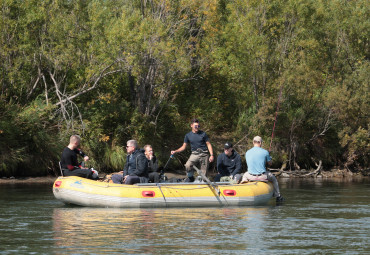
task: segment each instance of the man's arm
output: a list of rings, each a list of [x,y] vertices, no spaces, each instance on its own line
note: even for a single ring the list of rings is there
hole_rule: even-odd
[[[133,173],[134,176],[142,176],[147,172],[148,164],[147,158],[146,158],[144,154],[139,154],[141,155],[138,155],[136,167],[135,171]]]
[[[149,161],[149,167],[151,172],[157,172],[158,168],[158,161],[157,161],[155,156],[152,156],[154,157],[150,160]]]
[[[237,174],[241,173],[241,158],[239,154],[238,154],[236,158],[235,159],[235,168],[233,172],[231,173],[234,177]]]
[[[128,167],[129,157],[127,157],[127,159],[123,169],[123,176],[129,175],[128,174]]]
[[[222,155],[224,154],[219,154],[217,158],[217,168],[216,168],[218,173],[221,173],[222,169],[223,171],[222,167],[223,157]]]
[[[209,162],[213,162],[214,160],[213,149],[211,144],[208,140],[206,143],[208,150],[210,153],[210,155]]]
[[[269,168],[272,164],[272,159],[268,152],[267,151],[266,160],[266,164]]]
[[[171,155],[173,155],[173,154],[181,152],[185,150],[187,145],[187,143],[183,143],[183,145],[181,147],[176,150],[171,151]]]

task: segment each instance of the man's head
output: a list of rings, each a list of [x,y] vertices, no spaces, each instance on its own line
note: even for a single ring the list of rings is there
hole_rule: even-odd
[[[72,135],[70,138],[70,143],[69,141],[70,145],[74,148],[77,148],[80,144],[81,139],[80,136],[76,135]]]
[[[147,158],[151,158],[149,157],[152,156],[153,154],[153,149],[151,145],[145,145],[144,148],[145,152],[144,152]]]
[[[137,148],[137,144],[136,140],[131,140],[127,141],[126,149],[128,154],[129,154],[133,153],[136,149]]]
[[[199,124],[199,120],[197,119],[193,119],[192,118],[191,123],[192,132],[196,133],[199,129],[200,125]]]
[[[233,144],[230,142],[226,142],[224,146],[224,153],[228,156],[232,155],[233,148]]]
[[[262,145],[262,138],[259,136],[255,136],[253,139],[253,145],[259,147],[263,146]]]

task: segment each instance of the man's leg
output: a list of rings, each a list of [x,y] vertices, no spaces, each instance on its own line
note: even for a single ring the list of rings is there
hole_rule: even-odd
[[[89,169],[75,169],[71,171],[69,170],[64,170],[64,175],[67,176],[77,176],[90,179],[94,179],[93,176],[93,172]]]
[[[150,172],[149,175],[149,182],[154,183],[159,183],[159,174],[156,172]]]
[[[278,182],[276,178],[271,172],[267,171],[266,170],[267,180],[273,183],[274,192],[273,196],[276,197],[280,197],[281,194],[280,193]]]
[[[222,176],[222,174],[218,173],[214,178],[214,182],[220,182],[220,180]]]
[[[190,181],[194,181],[194,172],[193,165],[198,165],[200,159],[199,158],[199,154],[194,154],[192,153],[189,158],[185,165],[187,176]]]
[[[242,178],[242,181],[240,182],[256,181],[262,181],[266,182],[268,181],[267,176],[268,175],[264,174],[260,176],[256,176],[252,175],[248,172],[244,173],[244,174]]]
[[[205,176],[207,176],[207,174],[209,163],[209,158],[208,154],[204,153],[203,153],[201,154],[200,155],[200,169],[204,175]]]
[[[123,183],[123,174],[113,174],[111,178],[111,180],[114,182],[112,183],[121,184]]]
[[[136,176],[128,176],[126,179],[124,184],[128,184],[130,185],[138,183],[140,183],[140,177]]]
[[[240,183],[242,179],[242,175],[240,174],[235,174],[234,178],[233,178],[236,183]]]

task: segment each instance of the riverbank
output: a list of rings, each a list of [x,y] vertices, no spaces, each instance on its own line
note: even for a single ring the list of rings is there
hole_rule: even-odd
[[[370,171],[366,170],[357,172],[352,172],[345,169],[333,169],[329,171],[321,171],[319,172],[303,170],[287,171],[283,171],[271,170],[279,179],[282,178],[286,179],[293,178],[318,179],[344,178],[353,178],[357,179],[362,178],[370,178]],[[6,177],[0,178],[0,185],[3,184],[53,184],[57,177],[53,176],[46,176],[42,177],[23,177],[17,178],[13,177],[7,178]],[[169,179],[176,178],[180,179],[185,178],[185,175],[180,172],[169,172],[165,174]],[[101,172],[100,176],[103,177],[107,174]]]

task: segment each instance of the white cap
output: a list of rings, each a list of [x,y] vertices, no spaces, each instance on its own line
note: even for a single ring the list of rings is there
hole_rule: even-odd
[[[253,142],[258,142],[262,144],[262,138],[260,136],[256,136],[253,138]]]

